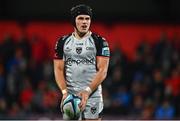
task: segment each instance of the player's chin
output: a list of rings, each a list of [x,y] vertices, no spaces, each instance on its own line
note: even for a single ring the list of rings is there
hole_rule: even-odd
[[[83,34],[85,34],[89,31],[87,30],[83,29],[85,30],[81,30],[82,35]]]

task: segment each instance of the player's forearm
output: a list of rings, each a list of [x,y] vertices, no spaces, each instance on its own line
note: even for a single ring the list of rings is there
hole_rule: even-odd
[[[107,69],[99,69],[91,84],[89,86],[92,91],[94,91],[96,88],[97,90],[97,88],[103,81],[106,77],[107,73]]]
[[[58,86],[61,90],[61,91],[65,89],[67,89],[65,80],[64,76],[63,71],[61,71],[57,69],[56,71],[55,69],[55,79]]]
[[[59,61],[55,60],[54,63],[54,69],[55,79],[58,86],[62,92],[63,94],[63,90],[66,90],[67,89],[66,84],[65,78],[64,75],[64,70],[63,61]]]
[[[97,89],[97,88],[102,82],[106,77],[108,69],[109,62],[109,58],[105,58],[99,57],[97,59],[97,66],[98,70],[93,80],[92,79],[92,83],[89,85],[90,86],[86,88],[86,92],[87,91],[90,93],[96,89]]]

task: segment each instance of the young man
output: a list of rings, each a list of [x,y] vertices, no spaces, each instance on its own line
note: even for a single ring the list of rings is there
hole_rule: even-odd
[[[81,102],[79,106],[82,112],[82,118],[87,120],[90,119],[95,120],[100,119],[99,114],[102,112],[103,108],[102,90],[101,85],[102,82],[105,78],[107,73],[110,53],[109,49],[108,44],[103,38],[96,34],[91,32],[89,29],[91,23],[92,15],[92,10],[90,7],[83,4],[81,4],[72,8],[71,11],[72,23],[74,27],[74,32],[66,36],[64,36],[57,41],[55,48],[55,52],[54,67],[55,77],[57,84],[61,90],[62,94],[63,94],[62,101],[66,98],[68,94],[73,94],[77,95],[81,97]]]

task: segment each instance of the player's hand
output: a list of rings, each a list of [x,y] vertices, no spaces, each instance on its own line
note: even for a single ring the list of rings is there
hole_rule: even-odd
[[[81,91],[78,95],[80,98],[81,96],[81,103],[79,105],[80,110],[83,111],[84,111],[85,107],[86,107],[87,101],[89,97],[90,93],[89,95],[89,92],[88,92],[84,90],[85,91]]]
[[[68,95],[68,93],[64,93],[66,94],[63,94],[61,101],[61,106],[60,104],[61,112],[63,112],[62,108],[63,102],[66,98]]]

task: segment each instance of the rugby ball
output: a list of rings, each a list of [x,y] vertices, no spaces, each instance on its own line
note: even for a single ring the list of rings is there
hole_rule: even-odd
[[[63,119],[68,120],[78,120],[80,116],[80,111],[81,113],[79,106],[80,101],[81,103],[81,99],[79,97],[72,94],[69,94],[63,102],[62,107]]]

